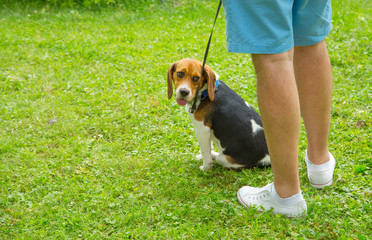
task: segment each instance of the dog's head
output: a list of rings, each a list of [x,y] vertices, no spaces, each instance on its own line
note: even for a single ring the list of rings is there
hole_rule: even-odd
[[[200,90],[207,83],[208,92],[208,96],[211,101],[215,100],[214,99],[214,93],[216,86],[216,75],[212,69],[205,64],[203,76],[201,76],[202,62],[197,60],[189,59],[183,59],[174,63],[169,67],[167,78],[168,88],[168,99],[172,98],[173,92],[173,82],[175,86],[175,96],[178,104],[182,105],[186,105],[187,102],[190,102],[194,99],[199,82],[201,80],[200,86]]]

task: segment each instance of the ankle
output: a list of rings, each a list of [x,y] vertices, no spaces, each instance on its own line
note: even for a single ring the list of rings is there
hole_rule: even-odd
[[[297,186],[290,185],[276,184],[273,183],[273,193],[274,191],[277,195],[279,197],[283,199],[284,198],[288,198],[300,193],[301,193],[301,191],[299,185]]]
[[[307,159],[313,164],[318,165],[324,164],[328,162],[329,162],[330,158],[330,153],[329,155],[328,147],[327,149],[322,151],[318,151],[306,150]]]
[[[304,200],[302,196],[301,190],[299,191],[300,192],[289,197],[284,198],[280,197],[278,193],[276,191],[274,184],[272,186],[272,191],[271,189],[272,196],[276,202],[282,205],[288,205],[295,204],[302,200]]]
[[[334,158],[331,153],[328,153],[329,159],[325,163],[319,164],[315,164],[309,159],[308,155],[305,156],[305,160],[307,167],[308,173],[312,172],[327,171],[331,169],[334,169],[335,162]]]

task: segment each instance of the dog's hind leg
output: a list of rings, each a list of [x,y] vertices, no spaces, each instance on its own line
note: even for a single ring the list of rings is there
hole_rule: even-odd
[[[234,163],[234,159],[227,155],[225,155],[222,153],[221,153],[217,155],[216,161],[217,163],[222,166],[229,169],[240,169],[246,166],[243,165]]]
[[[213,160],[217,160],[217,156],[220,154],[212,150],[211,151],[211,155]]]

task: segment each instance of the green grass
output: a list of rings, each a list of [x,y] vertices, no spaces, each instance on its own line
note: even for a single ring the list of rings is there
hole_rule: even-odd
[[[218,1],[177,1],[173,4],[151,4],[141,10],[111,7],[93,11],[33,5],[0,4],[0,239],[241,239],[245,238],[362,239],[371,238],[371,94],[372,59],[371,32],[371,9],[364,0],[346,1],[334,0],[333,5],[333,31],[327,39],[334,74],[334,92],[330,141],[330,149],[338,161],[333,185],[319,192],[308,185],[304,161],[300,160],[300,175],[303,193],[308,203],[308,216],[301,219],[289,219],[241,207],[236,198],[236,191],[243,185],[262,186],[272,181],[271,169],[257,169],[235,172],[216,167],[208,173],[201,172],[194,158],[199,149],[191,123],[186,112],[177,105],[174,100],[168,101],[166,91],[166,73],[171,63],[185,57],[202,59]],[[217,24],[208,63],[241,96],[257,108],[255,76],[249,55],[226,53],[223,11]],[[300,141],[301,160],[306,147],[306,138],[303,130]]]

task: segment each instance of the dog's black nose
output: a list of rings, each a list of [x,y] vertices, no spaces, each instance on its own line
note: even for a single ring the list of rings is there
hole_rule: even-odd
[[[190,91],[186,89],[180,89],[180,93],[182,97],[186,97],[189,93]]]

